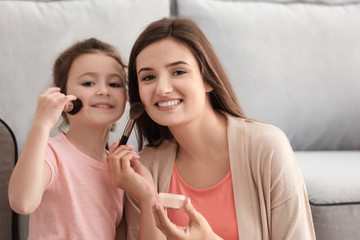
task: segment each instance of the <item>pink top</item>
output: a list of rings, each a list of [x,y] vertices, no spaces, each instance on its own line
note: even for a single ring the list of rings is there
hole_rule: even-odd
[[[54,138],[49,139],[45,160],[51,169],[51,180],[43,195],[41,203],[36,211],[30,215],[29,232],[29,240],[54,239],[115,239],[117,225],[119,224],[123,213],[123,200],[124,194],[123,190],[114,187],[111,181],[107,163],[100,162],[84,154],[68,141],[65,135],[61,134]]]
[[[189,197],[194,208],[205,217],[215,233],[226,240],[234,239],[238,240],[238,232],[233,193],[231,171],[217,184],[205,190],[198,190],[191,187],[183,180],[174,164],[169,190],[169,193],[179,194],[184,195]],[[167,209],[169,218],[175,225],[184,227],[187,226],[189,218],[185,212],[181,210]]]

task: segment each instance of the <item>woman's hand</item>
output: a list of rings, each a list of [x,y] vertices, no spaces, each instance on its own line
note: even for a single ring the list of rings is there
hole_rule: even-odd
[[[192,240],[197,239],[218,240],[222,239],[212,231],[212,230],[206,219],[198,212],[194,208],[191,203],[188,197],[184,202],[184,211],[188,214],[189,218],[188,224],[186,228],[179,227],[172,223],[167,216],[165,209],[161,205],[161,204],[155,201],[154,203],[153,210],[156,226],[165,234],[168,239],[173,240]]]
[[[39,97],[35,116],[34,121],[39,123],[43,126],[47,126],[51,130],[59,119],[63,110],[65,110],[70,102],[71,101],[76,99],[76,97],[72,95],[66,95],[60,92],[60,88],[56,87],[52,87],[54,88],[49,88],[44,91]]]
[[[153,180],[152,176],[148,170],[143,166],[139,160],[139,155],[133,151],[133,146],[126,145],[122,145],[118,147],[119,139],[110,146],[110,147],[107,159],[109,166],[110,172],[114,185],[122,189],[135,198],[139,201],[151,199],[152,197],[157,195],[157,193]]]

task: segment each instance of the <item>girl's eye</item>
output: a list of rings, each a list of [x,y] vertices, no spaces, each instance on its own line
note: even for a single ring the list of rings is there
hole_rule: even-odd
[[[113,88],[119,88],[123,87],[123,85],[119,83],[113,82],[115,83],[109,83],[109,86]]]
[[[147,81],[155,79],[155,76],[153,75],[148,75],[144,77],[140,80],[144,81]]]
[[[83,86],[92,86],[95,84],[92,82],[88,81],[81,84]]]
[[[181,75],[187,72],[184,71],[182,70],[178,70],[174,72],[173,75],[178,76],[176,75]]]

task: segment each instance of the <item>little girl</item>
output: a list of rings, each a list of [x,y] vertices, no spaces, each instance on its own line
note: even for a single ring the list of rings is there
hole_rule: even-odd
[[[106,159],[107,155],[106,147],[110,131],[113,125],[124,113],[127,98],[125,85],[126,81],[125,67],[118,53],[114,47],[96,39],[92,38],[75,44],[67,49],[59,56],[54,65],[53,72],[55,87],[45,90],[38,100],[37,110],[21,155],[11,177],[9,185],[9,199],[12,209],[20,214],[30,215],[29,232],[29,239],[113,239],[120,236],[120,224],[123,213],[123,191],[112,184]],[[50,130],[54,127],[61,115],[63,115],[65,125],[68,125],[68,131],[64,132],[53,138],[49,138]],[[69,115],[66,111],[70,102],[77,98],[81,99],[83,106],[76,115]],[[132,146],[121,146],[126,149],[132,153]],[[133,158],[137,159],[137,155],[133,152]]]

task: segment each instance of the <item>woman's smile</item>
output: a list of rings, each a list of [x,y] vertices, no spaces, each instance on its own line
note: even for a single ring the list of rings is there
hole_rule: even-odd
[[[178,105],[183,101],[179,99],[174,99],[176,100],[170,100],[160,101],[154,104],[157,106],[161,108],[171,107],[174,106]]]

